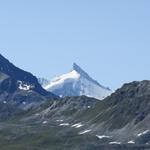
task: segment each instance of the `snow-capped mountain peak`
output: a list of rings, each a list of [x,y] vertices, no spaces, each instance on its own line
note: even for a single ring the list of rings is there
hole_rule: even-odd
[[[71,82],[79,79],[80,78],[80,74],[74,70],[72,70],[72,71],[66,74],[64,74],[60,76],[56,77],[50,81],[50,83],[44,87],[46,90],[50,90],[48,89],[54,90],[58,88],[60,88],[60,86],[64,86],[62,85],[66,83],[64,82]]]
[[[68,73],[56,77],[50,81],[49,82],[46,86],[45,83],[42,85],[45,89],[54,93],[62,97],[69,96],[78,96],[85,95],[87,96],[96,98],[101,100],[111,94],[112,92],[111,90],[101,85],[95,80],[90,77],[82,68],[75,63],[73,65],[73,69]],[[39,81],[40,83],[40,80]]]

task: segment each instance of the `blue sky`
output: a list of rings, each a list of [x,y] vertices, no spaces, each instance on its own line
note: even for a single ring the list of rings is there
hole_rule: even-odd
[[[120,87],[123,83],[137,80],[150,79],[150,18],[150,0],[69,0],[6,0],[4,1],[0,1],[0,53],[2,54],[18,66],[33,73],[37,76],[45,77],[50,79],[56,75],[62,74],[70,70],[74,61],[82,67],[94,78],[104,85],[108,86],[113,89]]]

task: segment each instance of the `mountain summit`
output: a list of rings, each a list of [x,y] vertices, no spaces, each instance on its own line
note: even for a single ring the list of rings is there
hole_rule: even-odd
[[[89,97],[93,97],[101,100],[103,99],[112,93],[112,91],[108,88],[105,87],[100,84],[95,80],[90,77],[82,68],[75,63],[74,62],[72,70],[69,73],[56,77],[50,81],[48,83],[48,81],[43,79],[39,79],[39,81],[43,87],[44,88],[48,91],[52,92],[62,97],[69,96],[79,96],[84,95]]]

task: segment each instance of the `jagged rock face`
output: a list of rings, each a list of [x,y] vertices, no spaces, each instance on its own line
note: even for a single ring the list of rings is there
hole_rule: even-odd
[[[112,93],[112,91],[108,88],[105,87],[101,85],[95,80],[90,77],[87,73],[76,64],[74,62],[72,71],[68,73],[55,78],[52,80],[48,82],[50,83],[44,84],[47,82],[43,82],[43,79],[40,79],[39,81],[45,89],[52,92],[61,97],[70,96],[80,96],[84,95],[89,97],[93,97],[101,100],[103,99]],[[46,81],[45,79],[44,81]]]
[[[47,99],[46,97],[50,98],[54,98],[58,97],[53,94],[44,90],[38,82],[37,78],[31,74],[16,67],[12,64],[6,59],[1,55],[0,56],[0,101],[3,102],[3,101],[8,102],[12,104],[20,105],[23,107],[31,106],[40,102],[38,101],[42,101],[41,102]]]

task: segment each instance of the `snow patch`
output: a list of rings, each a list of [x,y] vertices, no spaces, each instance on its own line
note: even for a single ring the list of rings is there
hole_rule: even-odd
[[[107,138],[112,138],[110,136],[102,135],[96,135],[96,137],[100,139]]]
[[[8,101],[3,101],[4,104],[8,103],[6,102]]]
[[[47,124],[47,121],[43,121],[42,124]]]
[[[135,144],[135,142],[133,141],[129,141],[128,144]]]
[[[70,127],[79,128],[83,126],[85,126],[81,123],[77,123],[73,125]]]
[[[71,124],[67,123],[63,123],[58,126],[69,126]]]
[[[79,132],[79,135],[81,135],[91,132],[90,128],[89,130],[85,130],[81,132]]]
[[[122,143],[120,142],[115,141],[113,142],[108,143],[111,144],[116,144],[120,145]]]
[[[143,135],[148,133],[149,131],[150,130],[145,130],[147,131],[142,132],[137,135],[139,137]]]
[[[38,113],[36,113],[35,116],[40,116],[40,114]]]
[[[63,122],[65,120],[56,120],[56,122]]]
[[[25,103],[27,102],[22,102],[23,105],[27,104]]]
[[[21,90],[28,91],[32,88],[34,87],[31,85],[25,84],[21,81],[18,81],[19,85],[18,89],[19,88]]]

